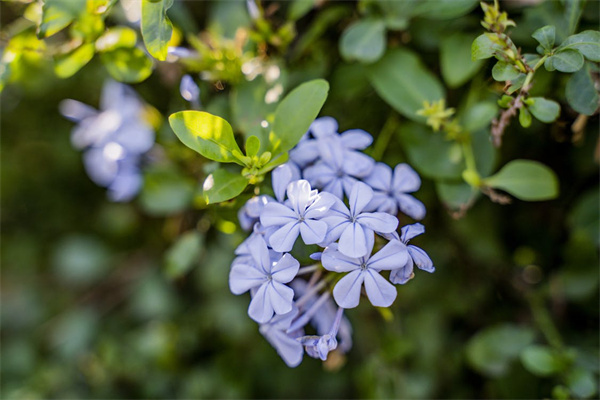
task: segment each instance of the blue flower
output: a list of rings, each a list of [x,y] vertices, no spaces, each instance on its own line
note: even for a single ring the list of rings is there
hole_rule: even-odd
[[[315,244],[323,241],[327,232],[327,224],[319,219],[324,217],[335,200],[333,196],[326,194],[320,194],[315,190],[311,190],[310,184],[305,180],[299,180],[290,183],[287,187],[287,194],[288,200],[284,203],[271,202],[265,205],[260,216],[260,222],[265,227],[279,227],[269,238],[269,244],[275,251],[282,252],[290,251],[295,241],[300,233],[305,244]]]
[[[339,307],[337,311],[332,325],[328,332],[320,336],[306,336],[296,339],[305,346],[306,351],[308,355],[314,358],[319,358],[324,361],[326,360],[329,352],[334,350],[338,347],[338,343],[336,337],[340,328],[344,308]]]
[[[260,325],[259,331],[276,350],[288,367],[296,367],[301,363],[304,351],[301,343],[295,338],[299,335],[288,334],[287,331],[293,320],[298,314],[298,309],[294,307],[288,313],[280,315],[276,315],[268,322]]]
[[[190,102],[195,109],[200,109],[200,98],[199,100],[200,93],[200,89],[191,76],[186,74],[182,78],[180,84],[180,94],[186,101]]]
[[[405,265],[401,268],[392,271],[390,275],[390,281],[395,284],[404,284],[412,278],[414,266],[415,265],[420,269],[432,273],[436,270],[431,259],[423,249],[413,245],[408,245],[409,240],[425,232],[424,225],[415,222],[415,224],[404,226],[401,230],[400,240],[407,245],[407,249],[409,256]]]
[[[89,176],[96,184],[108,188],[108,197],[114,201],[127,201],[134,197],[142,186],[142,179],[139,167],[142,157],[154,144],[154,132],[152,126],[143,119],[145,107],[134,91],[126,85],[109,80],[102,90],[100,112],[76,100],[66,100],[60,103],[60,109],[64,116],[79,124],[73,129],[71,140],[74,147],[84,150],[84,166]]]
[[[250,317],[260,323],[266,323],[272,318],[273,314],[285,314],[292,310],[292,305],[294,294],[293,289],[285,285],[295,277],[299,268],[299,262],[287,253],[276,261],[272,261],[270,253],[264,240],[260,237],[256,237],[248,246],[250,253],[250,257],[241,257],[239,261],[233,264],[230,272],[229,283],[232,293],[239,294],[252,290],[253,296],[248,311]]]
[[[383,233],[389,233],[395,231],[398,225],[398,219],[392,215],[380,212],[368,213],[363,211],[373,197],[373,192],[370,187],[361,182],[356,182],[352,189],[349,198],[350,210],[345,206],[342,201],[338,199],[331,208],[327,216],[322,220],[328,224],[329,229],[325,239],[325,246],[339,238],[339,251],[347,256],[356,258],[367,255],[368,251],[368,241],[373,239],[374,232]]]
[[[408,164],[398,164],[395,168],[392,175],[392,170],[387,164],[377,162],[370,175],[363,181],[373,188],[374,192],[373,198],[368,206],[368,210],[374,210],[397,215],[398,209],[408,216],[417,220],[424,218],[426,211],[425,206],[419,200],[408,194],[416,191],[420,188],[421,182],[417,173]]]
[[[348,272],[336,285],[333,291],[334,299],[339,306],[345,308],[354,308],[359,304],[361,289],[364,283],[367,296],[372,304],[379,307],[389,307],[395,299],[397,294],[396,288],[378,273],[382,270],[392,270],[403,267],[406,263],[408,258],[408,253],[405,245],[398,241],[391,241],[371,257],[374,241],[372,237],[368,242],[368,255],[360,258],[349,257],[338,251],[338,245],[334,243],[326,248],[322,256],[322,264],[325,269],[336,272]]]
[[[272,197],[265,195],[257,196],[251,198],[242,206],[238,212],[238,219],[242,228],[247,231],[251,230],[258,221],[261,212],[264,207],[268,202],[275,201]]]
[[[300,171],[296,165],[292,163],[288,162],[279,166],[273,170],[271,174],[272,180],[272,187],[277,201],[284,202],[286,190],[289,184],[290,183],[301,179],[301,175]]]

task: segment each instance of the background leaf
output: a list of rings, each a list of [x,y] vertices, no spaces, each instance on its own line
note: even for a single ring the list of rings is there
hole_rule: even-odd
[[[592,116],[598,108],[599,100],[599,95],[591,76],[589,66],[586,66],[573,74],[567,82],[565,90],[565,95],[570,106],[579,113]]]
[[[473,40],[473,36],[461,33],[455,33],[455,34],[442,38],[440,44],[440,61],[442,76],[449,87],[454,88],[458,87],[464,84],[474,75],[479,71],[483,64],[481,60],[471,61],[471,47]]]
[[[340,40],[340,52],[343,58],[347,61],[360,61],[366,63],[371,63],[377,61],[384,54],[386,43],[386,31],[384,21],[377,19],[372,18],[359,21],[349,26],[344,32]]]
[[[203,236],[197,231],[194,230],[183,233],[171,247],[167,251],[165,254],[165,274],[171,279],[175,279],[179,278],[188,272],[194,265],[198,263],[200,255],[203,249]]]
[[[67,78],[75,74],[89,62],[93,57],[95,53],[95,49],[94,44],[85,44],[66,54],[55,57],[55,63],[54,68],[56,75],[62,78]]]
[[[217,203],[231,199],[237,196],[245,189],[248,184],[248,180],[239,174],[233,173],[223,169],[218,169],[207,177],[203,184],[203,196],[207,204]]]
[[[101,53],[100,57],[109,74],[116,80],[127,83],[135,83],[143,81],[151,75],[153,65],[152,61],[141,49],[137,48],[125,49],[127,48],[119,48],[112,51]]]
[[[501,189],[522,200],[531,201],[539,201],[552,199],[558,197],[558,179],[552,170],[546,166],[538,162],[526,160],[515,160],[508,163],[498,172],[492,176],[485,179],[484,182],[489,187]]]

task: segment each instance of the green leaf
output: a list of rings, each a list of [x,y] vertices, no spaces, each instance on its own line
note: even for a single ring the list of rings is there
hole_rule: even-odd
[[[43,3],[42,10],[42,19],[37,31],[38,38],[43,38],[51,36],[68,26],[77,16],[86,10],[86,0],[47,0]]]
[[[449,210],[459,210],[468,206],[478,194],[479,192],[464,181],[438,181],[435,182],[436,191],[440,200]]]
[[[379,95],[389,104],[401,114],[413,120],[420,122],[425,121],[425,117],[417,116],[417,111],[423,108],[423,103],[427,101],[432,102],[445,98],[444,88],[435,75],[428,70],[416,54],[406,48],[397,48],[388,51],[383,58],[376,63],[365,67],[371,83]]]
[[[464,164],[461,155],[460,149],[455,150],[452,142],[446,141],[439,132],[435,133],[425,126],[421,124],[413,123],[406,123],[401,125],[397,132],[403,148],[406,152],[411,165],[426,177],[436,179],[460,179]]]
[[[492,42],[486,34],[482,34],[475,39],[472,44],[471,49],[471,58],[473,61],[477,60],[490,58],[493,57],[496,52],[502,50],[502,47],[498,44]]]
[[[553,349],[547,346],[537,345],[531,345],[524,349],[520,357],[523,364],[526,369],[535,375],[544,377],[545,376],[549,376],[560,372],[564,366],[560,357]]]
[[[600,31],[587,30],[575,35],[570,36],[558,47],[557,51],[561,51],[564,49],[571,49],[576,50],[585,56],[589,61],[600,62]]]
[[[550,100],[540,97],[531,97],[527,100],[533,103],[527,106],[528,110],[532,113],[535,118],[541,121],[546,123],[550,123],[556,120],[560,113],[560,105],[554,101]]]
[[[492,70],[492,75],[495,80],[500,82],[507,81],[512,81],[518,78],[522,73],[513,65],[503,61],[498,61],[494,66]]]
[[[288,20],[295,21],[301,18],[306,14],[313,8],[314,8],[318,0],[292,0],[290,5],[288,9]]]
[[[522,127],[527,128],[531,125],[532,121],[532,117],[530,112],[528,111],[526,107],[523,107],[519,109],[519,123],[520,123]]]
[[[552,199],[558,197],[558,179],[552,170],[546,166],[538,162],[526,160],[515,160],[508,163],[498,172],[494,175],[483,180],[484,184],[490,187],[501,189],[522,200],[529,201],[539,201]]]
[[[203,237],[198,231],[189,231],[182,234],[172,246],[167,251],[165,255],[165,274],[171,279],[175,279],[179,278],[188,272],[198,261],[203,248]]]
[[[414,3],[415,5],[412,14],[415,16],[419,16],[424,18],[440,20],[451,19],[457,18],[468,13],[476,7],[479,1],[475,0],[421,0]]]
[[[579,113],[591,116],[595,113],[598,108],[599,100],[599,96],[598,92],[595,88],[594,82],[590,73],[589,66],[586,66],[575,73],[571,76],[566,85],[565,92],[568,103],[573,109]]]
[[[449,87],[454,88],[458,87],[465,83],[479,71],[483,64],[481,60],[471,61],[471,46],[473,39],[471,35],[456,33],[450,36],[442,38],[440,44],[440,62],[442,75]]]
[[[318,115],[327,97],[329,89],[329,85],[325,80],[317,79],[301,84],[289,93],[279,104],[276,109],[269,140],[270,145],[268,150],[275,155],[286,152],[296,145],[304,134],[307,132],[310,125]]]
[[[141,31],[144,42],[149,53],[158,60],[164,61],[167,57],[168,45],[172,35],[173,27],[166,13],[167,9],[173,4],[173,0],[160,0],[156,1],[148,0],[142,0],[142,4]]]
[[[137,41],[137,36],[136,31],[128,27],[120,26],[107,29],[103,35],[96,40],[95,47],[98,52],[102,52],[111,51],[120,48],[131,48],[135,46]]]
[[[485,101],[477,103],[473,106],[466,109],[460,118],[464,129],[469,132],[474,132],[486,128],[488,128],[498,111],[498,107],[492,102]]]
[[[598,383],[596,378],[593,373],[582,368],[575,368],[566,376],[566,383],[573,394],[578,398],[589,398],[593,396],[597,393]]]
[[[545,50],[551,50],[554,45],[555,41],[555,26],[544,26],[544,27],[537,29],[532,35],[533,38],[536,39]]]
[[[566,49],[555,52],[555,54],[547,59],[544,64],[547,70],[551,71],[555,69],[567,73],[571,73],[577,71],[583,67],[584,62],[584,58],[582,54],[577,50],[571,49]]]
[[[381,58],[385,50],[386,44],[386,31],[384,22],[379,19],[369,18],[357,22],[351,25],[344,31],[340,40],[340,52],[343,58],[347,61],[360,61],[366,63],[371,63],[376,61]]]
[[[510,363],[518,357],[522,350],[532,342],[534,338],[534,333],[530,328],[522,327],[510,324],[504,324],[487,328],[479,332],[469,340],[466,349],[467,360],[474,369],[483,374],[492,377],[497,377],[505,375],[509,371]]]
[[[232,127],[227,121],[219,117],[206,112],[196,111],[183,111],[172,114],[169,118],[169,122],[172,129],[183,144],[207,158],[216,161],[226,163],[235,162],[242,165],[232,153],[234,150],[241,153],[240,149],[234,138]]]
[[[194,194],[194,183],[188,179],[182,176],[176,171],[169,169],[155,168],[150,170],[145,174],[143,187],[140,198],[140,202],[146,213],[155,216],[166,216],[181,212],[191,206]]]
[[[260,142],[259,138],[253,135],[247,138],[245,146],[246,155],[249,157],[253,157],[257,155],[260,148]]]
[[[95,53],[95,49],[94,44],[90,43],[91,44],[85,44],[66,54],[63,54],[55,57],[54,62],[54,70],[57,76],[61,78],[67,78],[72,76],[88,63],[93,57]]]
[[[207,177],[203,184],[203,196],[207,204],[217,203],[231,199],[239,195],[245,189],[248,184],[248,180],[238,173],[233,173],[223,169],[218,169]]]
[[[116,80],[127,83],[135,83],[143,81],[151,75],[153,65],[152,61],[141,49],[137,48],[125,49],[127,48],[119,48],[112,51],[105,52],[100,54],[101,59],[109,74]]]

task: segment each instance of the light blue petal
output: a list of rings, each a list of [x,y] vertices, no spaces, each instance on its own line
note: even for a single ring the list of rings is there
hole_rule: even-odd
[[[267,244],[262,236],[258,235],[253,235],[253,238],[248,243],[248,247],[251,255],[257,267],[263,270],[265,274],[270,273],[271,267],[271,263],[268,249]]]
[[[409,257],[406,246],[401,242],[393,239],[370,258],[367,264],[370,268],[377,270],[392,270],[398,268],[400,268],[405,265]]]
[[[290,151],[289,154],[290,159],[296,164],[302,168],[316,161],[319,157],[319,147],[317,141],[313,139],[309,139],[298,143],[295,148]]]
[[[229,285],[231,292],[237,295],[247,292],[251,289],[259,286],[266,282],[266,277],[263,272],[252,266],[242,263],[237,263],[232,266],[229,276]]]
[[[299,180],[290,183],[287,188],[287,195],[291,205],[294,211],[298,214],[302,215],[308,206],[313,202],[316,195],[312,190],[310,184],[307,180]]]
[[[390,191],[392,186],[392,169],[386,163],[377,162],[373,168],[369,176],[364,179],[364,182],[374,189],[379,191],[386,192]]]
[[[287,252],[291,250],[299,234],[300,230],[300,223],[296,220],[285,225],[273,232],[269,238],[269,243],[272,248],[276,251],[281,252]]]
[[[272,275],[273,279],[279,282],[284,283],[288,283],[295,277],[298,272],[299,268],[299,262],[292,256],[286,252],[283,257],[274,264],[271,270]]]
[[[367,185],[362,182],[356,182],[353,187],[349,197],[349,205],[350,211],[352,216],[358,216],[364,209],[373,197],[373,190]]]
[[[338,282],[334,288],[333,295],[336,302],[340,307],[348,309],[350,308],[354,308],[359,305],[362,284],[364,280],[364,275],[362,270],[358,269],[349,273],[341,279]]]
[[[395,166],[394,173],[392,183],[393,190],[396,192],[411,193],[417,191],[421,185],[421,181],[419,176],[408,164],[402,163]]]
[[[314,137],[318,138],[322,138],[331,135],[337,134],[338,124],[334,118],[326,116],[327,117],[322,117],[315,120],[311,125],[309,129]]]
[[[374,195],[373,198],[365,208],[365,211],[374,211],[387,213],[395,216],[398,212],[397,203],[395,198],[386,193],[378,191],[374,191]]]
[[[333,195],[329,193],[320,193],[316,198],[312,204],[305,210],[304,217],[307,219],[319,219],[325,217],[330,209],[336,202],[339,199]]]
[[[245,205],[246,211],[250,217],[259,218],[262,211],[265,205],[270,202],[274,202],[274,199],[272,197],[265,195],[256,196],[248,200]]]
[[[341,141],[345,148],[350,149],[359,150],[363,150],[372,144],[373,140],[372,135],[365,131],[360,129],[352,129],[344,132],[340,135]]]
[[[372,213],[363,213],[359,215],[355,220],[362,225],[371,229],[376,232],[387,233],[394,232],[397,228],[399,223],[398,219],[394,216],[386,213],[380,212],[376,212]]]
[[[394,301],[397,295],[397,289],[377,272],[371,269],[369,269],[364,275],[364,283],[367,296],[372,304],[377,307],[389,307]]]
[[[351,223],[345,228],[340,237],[339,242],[339,251],[345,255],[350,257],[357,258],[367,255],[368,250],[367,247],[367,242],[364,229],[359,223]]]
[[[333,195],[340,199],[344,199],[344,194],[343,181],[337,177],[335,177],[326,185],[322,188],[323,192],[331,193]]]
[[[280,203],[274,202],[270,202],[265,205],[260,215],[260,220],[262,225],[266,227],[275,226],[281,226],[297,220],[299,219],[298,214],[292,210],[288,207]]]
[[[411,279],[413,272],[413,266],[414,266],[412,258],[409,257],[406,264],[402,267],[391,271],[389,279],[394,284],[405,284]]]
[[[279,166],[272,171],[272,186],[276,197],[279,202],[283,202],[288,184],[293,181],[301,179],[299,169],[292,163],[287,163]]]
[[[271,283],[265,282],[258,289],[254,295],[250,303],[248,310],[248,315],[254,320],[259,323],[265,323],[269,321],[273,316],[274,311],[271,302],[271,297],[266,293]]]
[[[409,254],[412,258],[416,266],[420,269],[431,273],[435,271],[435,268],[431,259],[425,251],[420,248],[410,244],[407,248]]]
[[[426,209],[423,203],[418,200],[412,196],[407,194],[401,194],[395,193],[395,197],[397,201],[399,209],[405,214],[410,217],[416,220],[420,220],[424,218],[426,214]]]
[[[327,233],[327,224],[324,222],[315,220],[307,219],[300,224],[300,232],[304,243],[308,245],[313,244],[319,243],[324,240],[325,236]]]
[[[414,223],[414,224],[407,225],[401,228],[401,239],[404,243],[408,243],[411,239],[424,233],[425,232],[425,228],[422,224],[418,223]]]
[[[374,159],[367,155],[361,152],[348,150],[344,152],[343,159],[343,171],[347,174],[356,177],[360,178],[367,177],[371,172],[375,164]]]
[[[293,289],[279,282],[272,280],[268,286],[266,290],[266,294],[270,299],[270,304],[272,305],[273,309],[276,314],[286,314],[292,310],[292,305],[293,301],[294,293]]]
[[[335,172],[330,165],[322,161],[319,161],[313,165],[308,167],[304,171],[304,179],[308,180],[312,187],[323,188],[325,187],[337,179],[336,173]]]
[[[361,263],[358,258],[349,257],[341,253],[338,249],[338,245],[334,243],[326,248],[322,254],[321,260],[323,267],[327,270],[335,272],[349,272],[360,268]]]

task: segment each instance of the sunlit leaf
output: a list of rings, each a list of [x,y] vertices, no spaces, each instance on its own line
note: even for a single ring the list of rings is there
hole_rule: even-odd
[[[485,179],[484,182],[489,187],[501,189],[522,200],[531,201],[539,201],[552,199],[558,197],[558,180],[554,172],[546,166],[538,162],[527,160],[515,160],[508,163],[498,172],[492,176]]]
[[[153,64],[151,59],[139,48],[119,48],[112,51],[101,53],[101,59],[109,74],[116,80],[127,83],[135,83],[143,81],[151,75]]]
[[[233,173],[223,169],[218,169],[207,177],[203,184],[203,196],[208,204],[218,203],[224,201],[232,199],[241,193],[245,189],[248,184],[248,180],[240,174]]]
[[[141,31],[144,42],[149,53],[158,60],[164,61],[167,56],[168,44],[171,38],[173,30],[171,22],[167,16],[166,11],[173,5],[173,0],[142,0],[141,4],[142,8]]]

